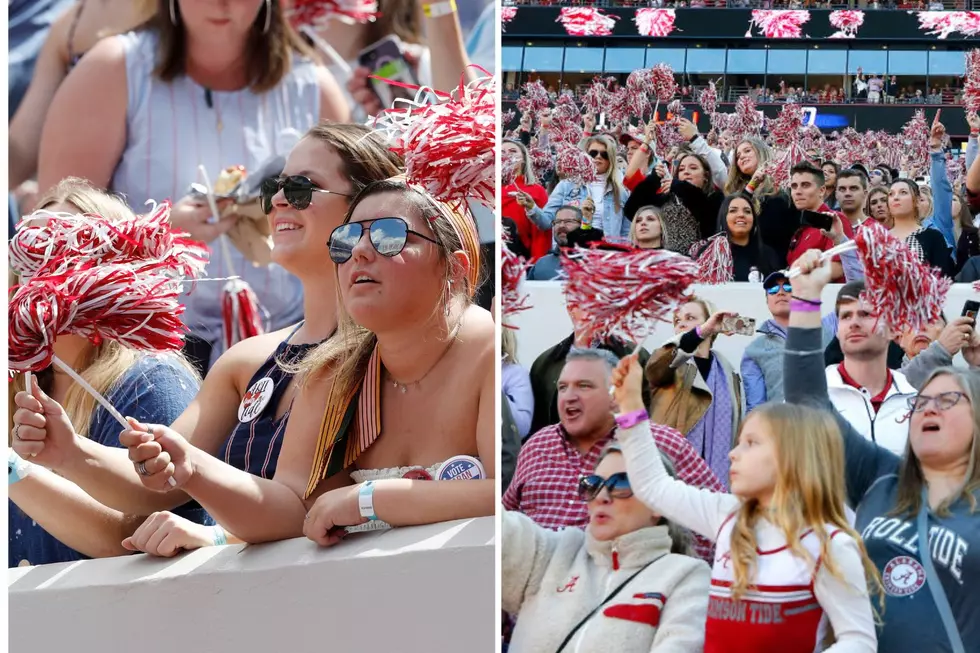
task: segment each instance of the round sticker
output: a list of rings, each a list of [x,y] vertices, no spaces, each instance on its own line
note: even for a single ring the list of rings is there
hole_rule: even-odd
[[[243,397],[238,410],[238,418],[241,423],[248,423],[254,420],[259,416],[269,403],[272,397],[274,386],[274,382],[271,378],[265,377],[255,382],[248,390]]]
[[[471,456],[460,455],[451,458],[441,465],[436,475],[436,480],[477,480],[485,478],[485,472],[484,468],[479,460]]]
[[[887,594],[898,597],[910,596],[922,588],[925,583],[925,570],[919,561],[909,556],[899,556],[888,562],[884,568],[882,576],[885,590]]]
[[[415,480],[427,480],[425,481],[433,480],[431,475],[426,469],[420,468],[412,469],[403,474],[402,478],[406,479]]]

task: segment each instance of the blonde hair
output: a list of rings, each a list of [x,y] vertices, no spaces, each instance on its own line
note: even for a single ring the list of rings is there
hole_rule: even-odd
[[[630,230],[628,238],[631,243],[635,246],[639,245],[636,237],[637,219],[642,212],[647,211],[653,211],[661,225],[661,247],[666,249],[667,239],[664,227],[662,212],[660,208],[653,205],[646,205],[637,209],[631,222]]]
[[[763,170],[772,158],[770,147],[762,140],[751,135],[740,140],[735,148],[735,154],[729,169],[728,181],[724,190],[726,195],[736,194],[743,191],[753,176],[739,170],[737,153],[742,144],[747,143],[752,147],[756,154],[758,161],[757,170]],[[767,175],[762,184],[752,193],[758,204],[758,199],[777,194],[779,190],[775,185],[771,177]]]
[[[422,217],[426,218],[436,240],[441,244],[440,253],[445,265],[444,281],[449,287],[447,303],[461,298],[468,305],[479,287],[480,275],[480,247],[475,225],[470,217],[458,208],[436,200],[429,195],[408,185],[404,180],[396,178],[377,181],[368,185],[351,200],[344,224],[349,222],[357,206],[368,197],[388,193],[398,194],[410,202]],[[376,335],[353,321],[341,299],[338,285],[338,328],[336,334],[313,349],[298,363],[291,365],[281,360],[281,365],[290,372],[315,379],[328,370],[335,370],[328,401],[342,401],[362,380],[377,342]],[[469,259],[468,269],[462,270],[458,260],[451,254],[462,250]],[[446,303],[441,300],[433,310],[445,309]]]
[[[617,213],[621,211],[622,207],[621,199],[625,189],[619,177],[619,168],[617,158],[617,144],[610,136],[603,134],[589,137],[582,142],[582,149],[587,152],[589,147],[592,143],[600,143],[605,147],[609,160],[609,166],[606,175],[606,186],[613,188],[613,201],[614,209]]]
[[[513,328],[509,328],[505,323],[501,331],[501,349],[504,362],[514,363],[518,363],[517,356],[517,348],[516,335]]]
[[[521,154],[520,176],[522,176],[526,185],[533,185],[538,184],[530,154],[526,146],[520,141],[512,139],[506,139],[502,142],[517,146]]]
[[[976,493],[980,488],[980,465],[977,460],[980,456],[980,373],[953,367],[943,367],[933,371],[920,387],[924,390],[935,379],[941,376],[951,376],[967,396],[966,398],[973,410],[973,437],[970,448],[970,456],[963,485],[959,492],[942,501],[932,512],[941,517],[949,517],[949,507],[961,498],[969,503],[971,514],[976,512],[978,507]],[[921,509],[921,495],[925,482],[920,462],[911,446],[911,438],[906,443],[906,451],[899,468],[896,507],[892,514],[896,516],[907,515],[913,518]]]
[[[59,204],[70,204],[84,214],[93,214],[114,220],[120,220],[134,215],[130,208],[119,198],[97,189],[84,180],[68,176],[41,196],[37,204],[39,210]],[[99,346],[89,345],[78,362],[76,371],[101,395],[106,396],[115,385],[141,358],[141,353],[112,340],[104,340]],[[92,418],[97,406],[95,398],[78,384],[72,383],[65,395],[62,404],[77,434],[83,437],[88,437]],[[17,373],[9,384],[8,401],[8,428],[13,429],[14,397],[18,392],[26,389],[25,375]],[[44,391],[49,393],[51,372],[45,371],[38,374],[38,381]],[[197,372],[180,353],[174,353],[174,359],[197,378]],[[10,288],[19,282],[16,275],[10,272]]]
[[[767,426],[775,447],[777,464],[777,478],[768,510],[756,498],[744,500],[736,514],[730,546],[734,578],[732,589],[733,597],[738,599],[750,588],[757,563],[757,546],[755,527],[764,518],[781,530],[791,554],[812,564],[818,563],[800,543],[801,535],[810,529],[820,542],[820,565],[841,582],[847,582],[830,550],[831,534],[828,530],[839,530],[853,538],[858,546],[869,588],[882,598],[881,582],[877,569],[868,556],[861,538],[848,523],[844,513],[845,494],[843,438],[834,418],[827,412],[806,406],[771,402],[757,408],[749,419],[762,420]],[[740,430],[741,434],[749,420],[745,420]]]

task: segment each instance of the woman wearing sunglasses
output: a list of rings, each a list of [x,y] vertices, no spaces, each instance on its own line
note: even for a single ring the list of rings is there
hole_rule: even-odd
[[[980,374],[953,368],[940,368],[932,373],[909,403],[909,436],[904,455],[900,457],[858,434],[847,420],[834,412],[845,442],[845,477],[849,502],[856,510],[856,528],[862,535],[867,552],[881,575],[886,596],[878,634],[879,653],[975,650],[975,643],[980,640],[980,622],[976,617],[976,607],[980,602],[980,588],[974,580],[980,565],[980,518],[977,501],[980,485]],[[833,412],[826,385],[819,310],[792,311],[785,360],[785,391],[787,403],[813,403]],[[804,273],[792,280],[793,296],[818,305],[831,273],[828,266],[820,265],[819,252],[810,251],[795,263]]]
[[[588,184],[577,184],[569,180],[561,180],[552,192],[544,208],[533,207],[527,208],[527,217],[543,229],[551,229],[557,211],[564,206],[582,207],[587,201],[591,201],[595,208],[592,226],[603,231],[607,236],[629,238],[630,222],[624,219],[623,212],[629,193],[623,185],[623,173],[616,160],[617,144],[610,136],[598,135],[588,138],[581,147],[592,160],[598,174],[598,181]]]
[[[620,446],[614,442],[600,454],[594,473],[579,480],[579,498],[588,504],[589,522],[586,530],[566,529],[557,532],[537,526],[529,517],[517,512],[504,512],[502,524],[502,608],[518,616],[508,652],[512,653],[541,651],[645,653],[659,651],[700,653],[703,649],[710,577],[708,564],[690,556],[689,534],[652,511],[633,495]],[[675,473],[666,457],[664,463],[672,477]]]
[[[167,491],[169,478],[198,501],[223,526],[248,543],[279,540],[304,534],[321,545],[336,544],[351,527],[371,528],[431,523],[493,514],[495,503],[494,473],[496,368],[494,324],[488,312],[471,304],[478,285],[480,247],[472,220],[397,179],[374,182],[355,195],[343,224],[329,235],[327,252],[335,265],[340,298],[337,334],[315,348],[290,369],[302,375],[299,392],[294,396],[276,472],[271,480],[248,474],[204,453],[167,427],[137,425],[120,435],[135,463],[142,463],[149,474],[140,478],[149,488]]]
[[[283,445],[285,429],[300,384],[288,367],[337,330],[337,283],[335,266],[324,264],[325,244],[349,207],[349,198],[370,183],[400,173],[402,160],[387,149],[383,139],[364,126],[326,123],[312,128],[290,153],[281,179],[271,181],[263,190],[273,234],[272,259],[302,281],[305,322],[240,342],[223,354],[204,381],[197,396],[171,426],[203,454],[212,455],[237,469],[265,478],[273,478]],[[168,511],[188,500],[180,490],[161,495],[144,487],[127,454],[58,429],[50,411],[62,409],[54,403],[47,412],[47,425],[40,451],[32,461],[45,465],[76,484],[105,505],[130,515],[152,515],[124,545],[152,554],[171,556],[181,550],[208,545],[231,536],[192,524]],[[18,451],[23,457],[35,451]]]

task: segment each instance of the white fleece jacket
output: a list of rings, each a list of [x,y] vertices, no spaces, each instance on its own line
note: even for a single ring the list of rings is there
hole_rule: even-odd
[[[610,542],[599,542],[580,529],[567,529],[557,532],[541,528],[520,512],[503,513],[502,608],[518,617],[510,646],[511,653],[554,653],[571,630],[616,588],[649,561],[656,560],[620,590],[581,627],[562,653],[702,653],[710,576],[707,563],[691,557],[669,553],[671,542],[666,526],[644,528]]]

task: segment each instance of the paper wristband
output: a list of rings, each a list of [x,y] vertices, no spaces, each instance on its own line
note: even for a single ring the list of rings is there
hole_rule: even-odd
[[[8,487],[29,476],[33,470],[33,465],[19,457],[12,449],[9,449],[8,460]]]
[[[358,494],[358,501],[360,516],[374,522],[378,518],[375,513],[373,503],[374,484],[373,481],[367,481],[361,487]]]
[[[217,525],[212,526],[213,536],[213,546],[222,546],[227,544],[227,538],[225,530],[221,526],[216,524]]]
[[[455,0],[445,0],[447,1],[433,3],[423,5],[423,13],[426,18],[436,18],[450,15],[456,13],[457,7]]]

